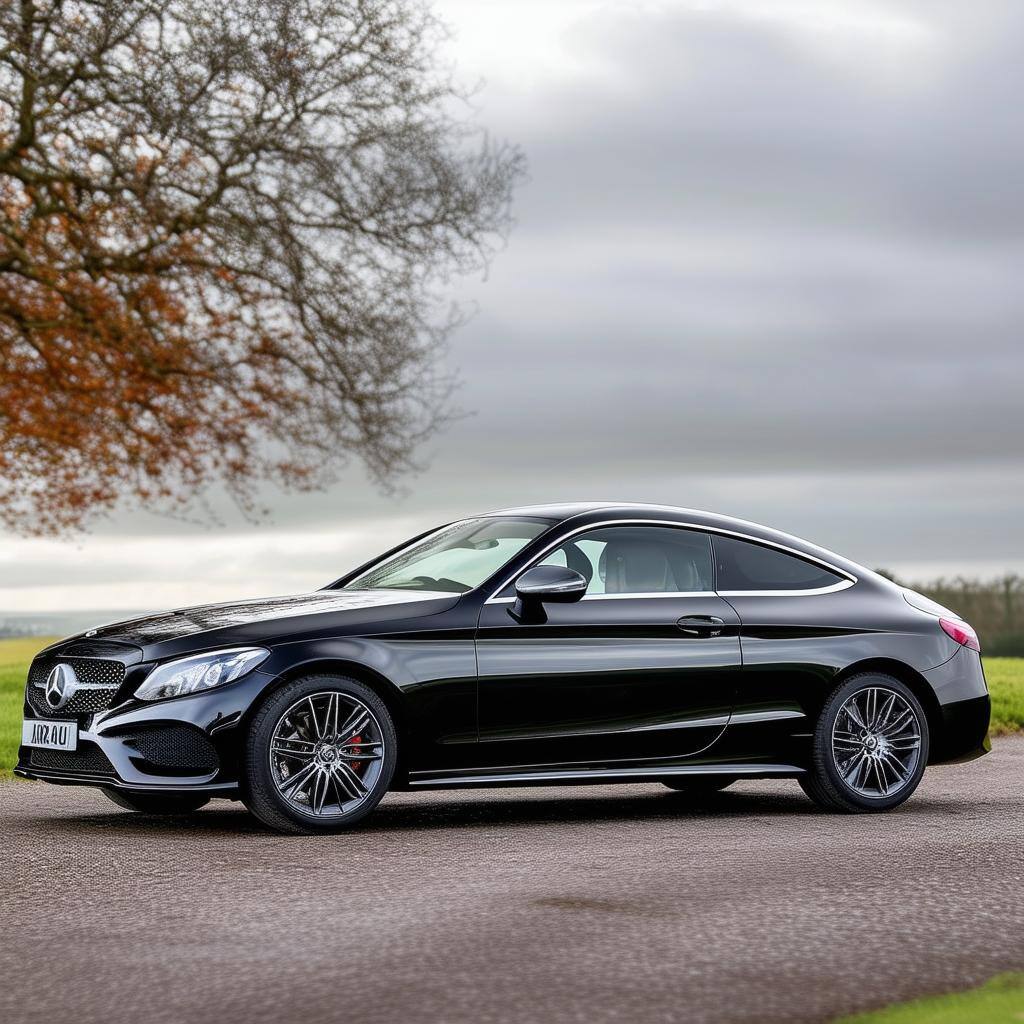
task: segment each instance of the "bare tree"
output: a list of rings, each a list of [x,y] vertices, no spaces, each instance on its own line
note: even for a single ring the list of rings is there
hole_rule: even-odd
[[[354,455],[382,482],[408,466],[416,443],[435,428],[446,407],[447,382],[438,369],[436,349],[454,323],[435,294],[448,275],[482,266],[507,225],[510,194],[523,168],[517,150],[492,143],[460,111],[459,96],[437,54],[443,30],[426,7],[404,0],[9,0],[0,7],[0,520],[19,531],[46,532],[80,526],[128,494],[163,508],[186,505],[213,479],[221,479],[246,508],[256,480],[306,488],[322,486]]]

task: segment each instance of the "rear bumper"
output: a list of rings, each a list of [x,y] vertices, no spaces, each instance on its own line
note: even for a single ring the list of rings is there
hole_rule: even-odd
[[[991,698],[987,695],[946,705],[941,708],[943,722],[942,733],[938,738],[930,758],[930,763],[949,763],[970,761],[991,752],[991,743],[988,732],[991,712]]]
[[[992,749],[988,733],[991,711],[991,704],[980,656],[977,652],[961,647],[956,654],[942,665],[924,674],[938,700],[941,719],[938,729],[933,728],[933,739],[930,763],[946,763],[968,761],[984,755]]]

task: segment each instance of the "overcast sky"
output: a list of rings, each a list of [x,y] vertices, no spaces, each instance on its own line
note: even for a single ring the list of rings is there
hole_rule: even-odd
[[[1024,201],[1024,137],[1019,106],[1024,90],[1024,4],[1010,0],[664,2],[638,3],[579,0],[445,0],[435,5],[457,34],[451,49],[464,81],[487,80],[475,101],[482,124],[526,150],[531,179],[516,196],[517,225],[486,278],[459,282],[452,293],[478,312],[453,340],[448,359],[464,381],[457,401],[471,412],[423,449],[428,471],[406,480],[400,498],[381,496],[355,470],[331,492],[310,497],[269,495],[273,516],[256,526],[227,509],[219,526],[174,522],[141,512],[125,512],[69,543],[0,538],[0,611],[143,609],[317,588],[373,552],[433,523],[502,505],[573,498],[646,500],[728,512],[797,533],[869,565],[890,567],[913,578],[956,572],[986,575],[1024,567]]]

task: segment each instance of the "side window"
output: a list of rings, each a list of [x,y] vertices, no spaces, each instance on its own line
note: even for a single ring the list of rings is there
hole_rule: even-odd
[[[581,573],[588,581],[587,595],[698,592],[713,591],[712,555],[709,536],[694,531],[664,527],[627,526],[603,528],[579,535],[549,554],[541,563],[567,566]]]
[[[743,591],[765,591],[810,590],[831,586],[842,581],[843,577],[829,571],[816,564],[771,548],[729,537],[716,535],[713,540],[717,572],[717,588],[720,592]]]

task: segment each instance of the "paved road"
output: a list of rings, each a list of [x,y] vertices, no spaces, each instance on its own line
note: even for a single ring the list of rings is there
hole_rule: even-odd
[[[0,1018],[13,1022],[305,1022],[585,1022],[812,1021],[898,999],[975,984],[1000,971],[1024,968],[1024,741],[1013,739],[974,765],[930,770],[917,796],[896,813],[871,818],[817,815],[793,783],[748,782],[703,803],[651,786],[390,795],[360,832],[328,839],[283,838],[264,832],[234,804],[213,804],[190,820],[142,818],[119,810],[97,793],[26,783],[0,784],[4,873],[0,898]]]

